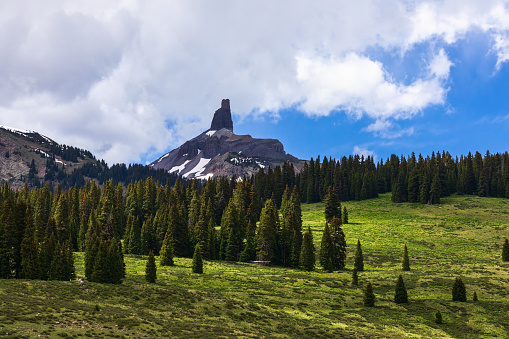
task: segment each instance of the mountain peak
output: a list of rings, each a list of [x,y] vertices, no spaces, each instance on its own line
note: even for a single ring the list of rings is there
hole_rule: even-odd
[[[227,129],[233,132],[233,124],[230,107],[230,99],[223,99],[221,103],[221,108],[216,111],[213,118],[211,125],[211,130],[219,130],[223,128]]]

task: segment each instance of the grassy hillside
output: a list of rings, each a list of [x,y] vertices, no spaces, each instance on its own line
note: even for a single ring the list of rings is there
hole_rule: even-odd
[[[391,204],[389,194],[379,198],[366,201],[347,203],[351,224],[344,225],[348,246],[347,270],[330,274],[318,269],[310,273],[297,270],[218,261],[206,262],[203,275],[191,274],[191,259],[176,258],[176,267],[159,267],[157,284],[147,284],[144,279],[145,257],[126,256],[127,278],[122,285],[116,286],[89,283],[0,280],[0,335],[8,337],[66,336],[129,337],[173,336],[190,338],[203,337],[370,337],[399,338],[406,337],[469,338],[509,336],[509,264],[500,261],[503,239],[509,236],[509,200],[460,196],[445,198],[439,207],[414,204]],[[318,252],[324,221],[321,204],[303,205],[304,225],[312,227]],[[350,285],[354,250],[358,238],[362,242],[366,272],[359,273],[360,287]],[[398,274],[403,274],[411,303],[397,306],[392,300]],[[454,278],[461,276],[467,288],[468,302],[451,302],[451,291]],[[373,285],[377,300],[375,309],[362,306],[363,286],[369,280]],[[411,263],[411,272],[401,272],[401,262],[404,243],[408,246]],[[83,276],[83,253],[76,253],[77,276]],[[441,326],[434,323],[434,313],[440,309],[445,320]],[[478,302],[471,301],[474,290],[480,298]]]

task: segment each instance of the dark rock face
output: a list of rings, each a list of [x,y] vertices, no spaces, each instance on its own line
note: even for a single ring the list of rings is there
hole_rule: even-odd
[[[211,130],[219,130],[223,128],[233,131],[233,124],[230,107],[230,103],[229,99],[223,99],[221,104],[221,108],[216,111],[213,118],[211,125]]]

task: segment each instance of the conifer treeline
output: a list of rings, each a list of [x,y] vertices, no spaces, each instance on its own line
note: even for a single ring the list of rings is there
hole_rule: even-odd
[[[490,154],[488,150],[484,157],[478,152],[453,159],[449,153],[433,153],[431,157],[424,158],[420,155],[417,159],[414,154],[407,159],[403,157],[399,158],[394,156],[384,165],[390,168],[392,184],[392,201],[397,202],[404,202],[439,203],[441,197],[447,196],[453,193],[462,194],[475,194],[481,196],[509,198],[509,154],[506,152],[502,154]]]
[[[426,157],[413,155],[406,157],[393,155],[385,161],[381,160],[376,164],[371,156],[365,158],[358,155],[351,155],[340,160],[324,158],[321,163],[319,158],[306,162],[301,173],[292,176],[292,165],[287,165],[282,168],[257,173],[253,179],[262,199],[275,198],[276,204],[285,185],[297,185],[302,202],[312,203],[324,200],[329,186],[333,187],[341,201],[363,200],[375,197],[383,193],[392,192],[392,201],[400,202],[440,203],[440,198],[454,193],[461,194],[475,194],[481,196],[509,198],[509,152],[490,154],[488,150],[483,157],[479,152],[458,158],[453,158],[448,151],[433,153]],[[273,190],[265,188],[267,182]]]

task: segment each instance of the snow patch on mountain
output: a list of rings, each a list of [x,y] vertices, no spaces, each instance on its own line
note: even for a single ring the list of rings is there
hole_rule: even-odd
[[[168,172],[171,173],[178,171],[177,173],[180,174],[181,171],[184,170],[185,166],[190,162],[190,160],[186,160],[182,165],[172,167]]]
[[[169,156],[169,153],[168,153],[164,155],[159,158],[158,161],[159,162],[166,157]]]
[[[189,175],[194,174],[196,175],[194,176],[200,176],[205,168],[205,166],[209,163],[211,159],[203,158],[202,157],[199,161],[199,163],[191,170],[183,175],[184,178],[187,178]]]
[[[206,131],[206,135],[210,137],[212,137],[216,132],[216,130],[211,130],[207,132]]]

